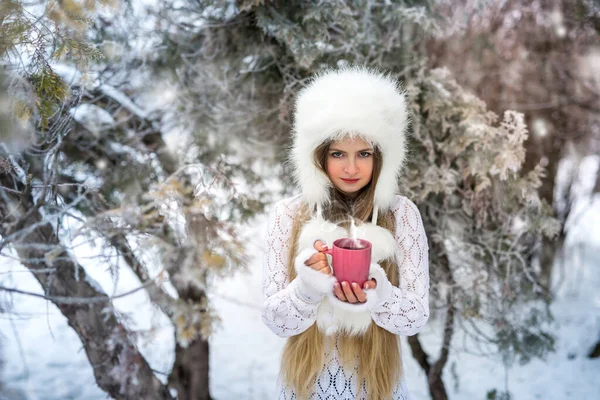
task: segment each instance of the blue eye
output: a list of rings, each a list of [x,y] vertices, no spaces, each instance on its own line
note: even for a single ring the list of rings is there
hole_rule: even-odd
[[[336,151],[331,153],[330,152],[330,156],[331,156],[335,158],[341,158],[343,154],[341,153],[343,152]]]
[[[365,158],[369,157],[373,154],[372,153],[365,151],[359,153],[360,157]]]

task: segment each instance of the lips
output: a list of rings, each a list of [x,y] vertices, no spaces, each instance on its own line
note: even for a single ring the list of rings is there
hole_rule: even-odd
[[[359,179],[348,179],[340,178],[346,183],[351,184],[355,183],[359,181]]]

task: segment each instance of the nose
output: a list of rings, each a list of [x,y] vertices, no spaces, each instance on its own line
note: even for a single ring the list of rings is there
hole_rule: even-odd
[[[358,172],[358,168],[354,159],[354,158],[349,157],[347,162],[344,167],[344,172],[349,175],[353,175],[357,173]]]

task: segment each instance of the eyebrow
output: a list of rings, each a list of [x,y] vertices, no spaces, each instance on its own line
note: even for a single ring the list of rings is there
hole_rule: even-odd
[[[335,151],[342,152],[346,152],[346,151],[335,148],[329,148],[329,151]],[[369,148],[365,149],[359,150],[356,152],[373,151],[374,151],[373,148]]]

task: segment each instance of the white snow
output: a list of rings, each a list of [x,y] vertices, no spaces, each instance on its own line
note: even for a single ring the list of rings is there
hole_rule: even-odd
[[[116,122],[110,113],[102,108],[92,104],[81,104],[69,110],[69,111],[75,120],[83,126],[95,136],[99,137],[101,133],[115,126]]]
[[[147,118],[147,112],[137,105],[127,96],[124,93],[112,86],[107,84],[101,84],[98,88],[101,92],[110,97],[116,101],[122,106],[139,117],[143,119]]]
[[[77,85],[81,83],[82,74],[80,70],[73,66],[61,63],[51,63],[51,67],[54,72],[62,78],[64,82],[70,86]]]

